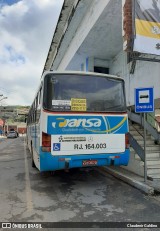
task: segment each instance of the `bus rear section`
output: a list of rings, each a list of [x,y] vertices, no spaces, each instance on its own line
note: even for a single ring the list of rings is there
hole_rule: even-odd
[[[40,129],[39,165],[40,171],[45,171],[89,166],[120,165],[127,165],[129,160],[129,156],[128,139],[127,135],[128,131],[128,120],[126,110],[126,106],[124,86],[124,80],[120,78],[103,74],[76,72],[64,72],[60,73],[56,72],[49,72],[44,74],[43,79],[43,88],[42,86],[43,96],[40,120]]]
[[[106,166],[113,165],[117,166],[122,165],[127,165],[129,160],[129,154],[128,139],[127,135],[128,131],[128,122],[126,113],[122,114],[105,114],[101,115],[97,114],[89,115],[76,114],[72,115],[60,114],[56,115],[51,113],[43,112],[47,115],[45,115],[46,121],[42,121],[47,125],[46,130],[42,130],[42,137],[40,149],[40,171],[52,171],[56,170],[92,166]]]

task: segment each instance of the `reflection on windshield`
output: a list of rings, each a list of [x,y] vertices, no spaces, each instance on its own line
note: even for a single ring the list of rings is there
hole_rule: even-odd
[[[44,84],[44,108],[55,111],[83,111],[102,112],[106,112],[113,111],[117,112],[125,111],[126,109],[125,105],[123,81],[111,78],[101,77],[103,76],[73,75],[56,75],[50,74],[45,77]]]

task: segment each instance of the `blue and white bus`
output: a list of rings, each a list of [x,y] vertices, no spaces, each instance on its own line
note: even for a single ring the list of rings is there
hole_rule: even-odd
[[[50,171],[91,166],[127,165],[129,160],[128,124],[125,95],[125,84],[123,79],[115,76],[103,74],[87,72],[44,72],[41,83],[29,112],[27,123],[27,143],[31,153],[32,161],[32,166],[36,166],[41,171]]]

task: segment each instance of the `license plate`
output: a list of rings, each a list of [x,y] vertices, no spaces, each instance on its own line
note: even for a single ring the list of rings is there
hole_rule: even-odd
[[[92,166],[97,165],[97,160],[86,160],[82,162],[82,166]]]

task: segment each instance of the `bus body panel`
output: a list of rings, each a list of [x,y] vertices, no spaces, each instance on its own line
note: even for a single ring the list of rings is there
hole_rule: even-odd
[[[47,123],[47,134],[51,134],[52,137],[51,142],[51,151],[52,155],[64,155],[81,154],[85,153],[86,154],[90,152],[92,153],[110,153],[125,152],[125,135],[128,131],[127,115],[105,115],[101,116],[96,114],[94,115],[80,115],[76,114],[67,116],[63,114],[64,115],[49,115]]]
[[[57,170],[74,168],[83,167],[87,167],[88,165],[85,166],[84,161],[86,160],[93,161],[91,160],[96,161],[97,159],[97,164],[94,165],[94,164],[91,166],[108,166],[112,165],[116,166],[123,165],[127,165],[128,163],[130,154],[129,149],[126,149],[124,153],[118,153],[114,154],[110,153],[106,154],[82,155],[64,156],[60,156],[56,157],[46,152],[45,153],[41,151],[40,154],[40,171],[52,171]]]
[[[125,149],[125,135],[128,131],[128,118],[126,113],[120,114],[111,115],[107,114],[87,114],[83,115],[79,114],[58,114],[43,112],[41,113],[44,114],[42,124],[42,128],[48,128],[41,131],[51,135],[51,152],[42,152],[42,145],[40,148],[40,171],[50,171],[64,169],[68,168],[85,167],[85,160],[90,160],[90,166],[127,165],[129,160],[129,149]]]
[[[37,168],[40,170],[40,157],[39,159],[40,153],[40,123],[36,124],[33,124],[29,126],[27,126],[27,145],[30,151],[31,155],[33,155],[34,162]]]

